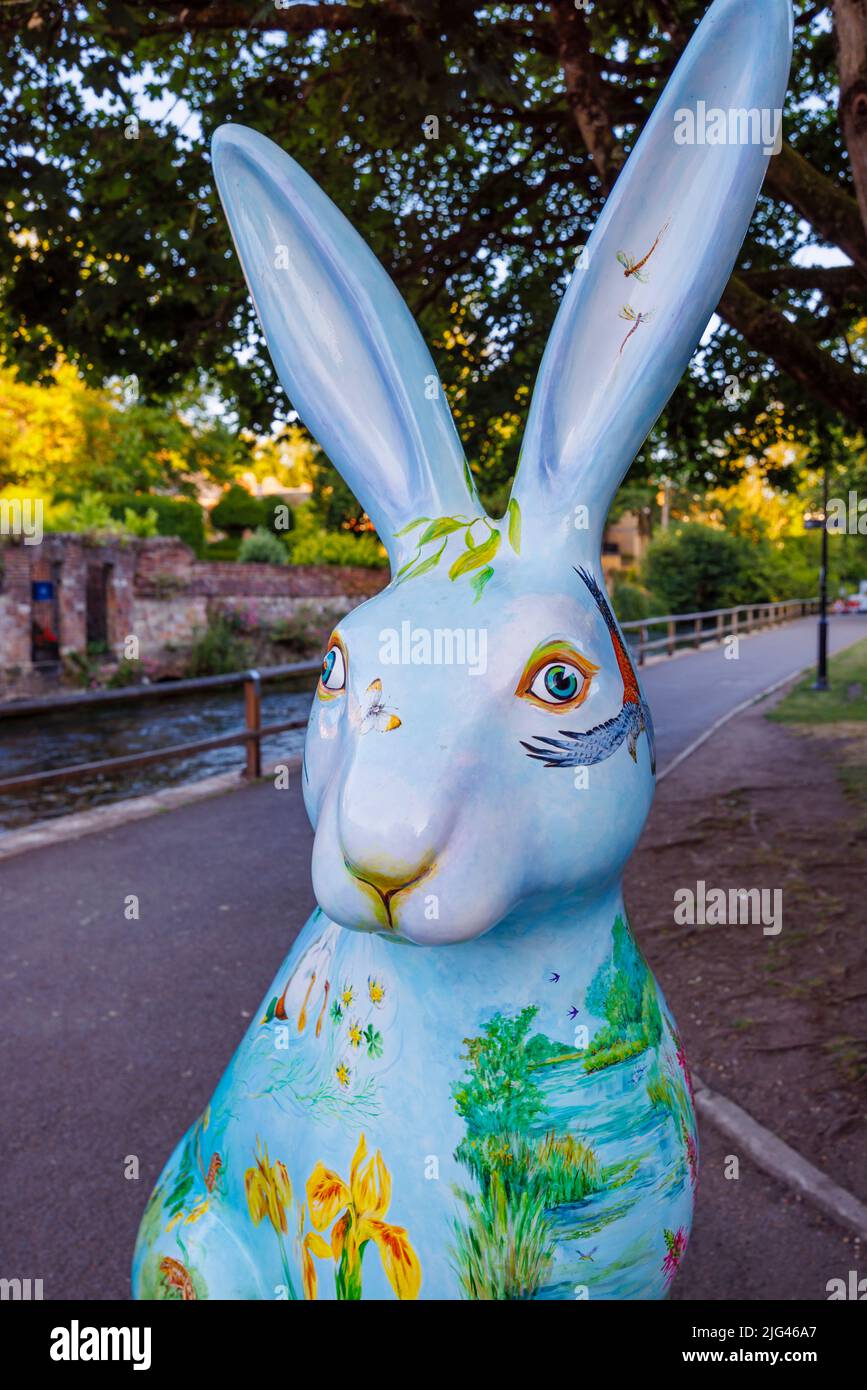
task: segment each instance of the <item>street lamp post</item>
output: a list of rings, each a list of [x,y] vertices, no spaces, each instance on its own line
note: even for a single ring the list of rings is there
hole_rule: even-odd
[[[818,691],[828,690],[827,658],[828,632],[827,597],[828,553],[828,463],[826,454],[823,464],[823,492],[821,520],[812,516],[805,518],[805,527],[810,530],[821,526],[822,530],[821,564],[820,571],[820,612],[818,628],[818,651],[816,679],[812,688]]]
[[[817,690],[828,690],[827,660],[828,618],[827,614],[828,580],[828,463],[826,454],[823,471],[822,540],[822,553],[820,577],[820,613],[818,629],[818,650],[817,675],[815,686]]]

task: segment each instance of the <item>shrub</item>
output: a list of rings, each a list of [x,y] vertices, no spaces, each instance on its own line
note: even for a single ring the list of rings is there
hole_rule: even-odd
[[[71,531],[88,535],[98,539],[109,538],[123,534],[123,525],[112,513],[105,498],[95,493],[85,492],[72,507],[66,519],[66,528]]]
[[[252,496],[245,488],[238,484],[232,484],[211,510],[210,515],[211,524],[217,529],[225,532],[232,536],[240,536],[244,530],[262,526],[265,519],[265,512],[261,499]]]
[[[619,581],[615,578],[612,597],[612,606],[618,619],[622,623],[641,620],[652,615],[654,611],[654,604],[647,590],[629,581]]]
[[[107,688],[124,688],[128,686],[142,684],[145,678],[144,663],[140,660],[132,660],[124,657],[106,682]]]
[[[210,616],[207,627],[196,635],[189,654],[186,674],[191,677],[224,674],[245,669],[249,664],[249,655],[247,645],[241,638],[242,624],[239,618],[232,613],[222,612]]]
[[[642,1053],[646,1048],[646,1043],[641,1039],[625,1040],[614,1044],[605,1051],[589,1055],[583,1063],[584,1069],[589,1074],[615,1064]]]
[[[174,536],[188,544],[197,556],[201,556],[205,547],[205,532],[202,508],[193,499],[169,497],[153,494],[111,494],[106,496],[105,500],[113,517],[122,520],[128,511],[142,517],[154,512],[156,517],[156,531],[136,531],[132,534],[157,534],[165,536]]]
[[[158,534],[158,516],[156,510],[150,506],[143,512],[139,512],[129,507],[125,507],[123,517],[123,529],[130,535],[142,538],[152,537]]]
[[[285,535],[295,529],[295,515],[292,507],[280,495],[270,495],[262,499],[263,523],[270,531],[278,535]]]
[[[240,544],[237,539],[226,538],[221,540],[207,544],[204,558],[209,561],[220,562],[233,562],[237,560]]]
[[[358,566],[366,568],[383,568],[388,565],[384,549],[376,537],[369,533],[357,536],[349,532],[333,532],[305,529],[294,534],[289,541],[292,564],[324,564]]]
[[[284,646],[301,655],[320,647],[328,634],[345,614],[345,608],[319,608],[312,604],[300,604],[290,616],[275,620],[268,632],[269,640],[276,645]]]
[[[308,506],[317,526],[329,531],[340,532],[346,529],[354,531],[369,524],[363,508],[338,472],[321,454],[313,463],[311,469],[313,492]]]
[[[282,565],[288,563],[288,555],[286,545],[271,531],[260,525],[252,534],[243,540],[239,548],[237,557],[240,563],[265,563]]]
[[[756,548],[767,551],[768,545],[699,523],[687,523],[672,531],[663,533],[652,542],[645,558],[644,571],[649,587],[664,601],[666,612],[677,613],[713,610],[766,599],[768,586],[761,579]]]

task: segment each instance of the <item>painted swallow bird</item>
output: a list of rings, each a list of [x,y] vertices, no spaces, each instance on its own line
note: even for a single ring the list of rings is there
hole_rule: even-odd
[[[656,770],[655,743],[651,711],[639,688],[635,672],[606,597],[594,577],[585,569],[577,567],[576,572],[590,591],[608,628],[623,683],[623,701],[619,714],[583,732],[560,730],[560,738],[537,736],[533,743],[522,742],[529,755],[552,767],[590,766],[609,758],[625,740],[632,760],[637,763],[637,740],[643,732],[647,735],[652,771]]]

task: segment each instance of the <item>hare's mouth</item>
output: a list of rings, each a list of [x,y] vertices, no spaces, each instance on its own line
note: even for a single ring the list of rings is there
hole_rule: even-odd
[[[392,913],[393,901],[399,893],[415,887],[433,872],[436,862],[432,856],[423,866],[407,877],[380,874],[372,870],[356,865],[344,854],[344,864],[350,875],[370,893],[379,912],[384,914],[385,924],[390,931],[396,931]]]

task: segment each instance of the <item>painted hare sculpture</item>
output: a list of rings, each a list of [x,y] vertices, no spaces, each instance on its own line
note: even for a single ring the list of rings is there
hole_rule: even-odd
[[[392,282],[338,210],[293,160],[262,136],[232,124],[217,131],[212,152],[218,187],[278,374],[293,405],[370,514],[392,562],[390,586],[348,616],[330,638],[311,712],[301,778],[315,838],[311,873],[318,905],[277,974],[210,1103],[170,1158],[144,1214],[133,1266],[137,1298],[326,1299],[663,1298],[687,1246],[697,1168],[695,1122],[683,1049],[673,1019],[627,925],[620,878],[651,806],[655,762],[652,718],[606,596],[599,565],[601,533],[614,491],[685,368],[727,281],[755,204],[770,151],[754,118],[782,107],[792,38],[789,0],[716,0],[690,43],[607,203],[560,306],[535,389],[512,498],[500,522],[484,514],[429,354]]]

